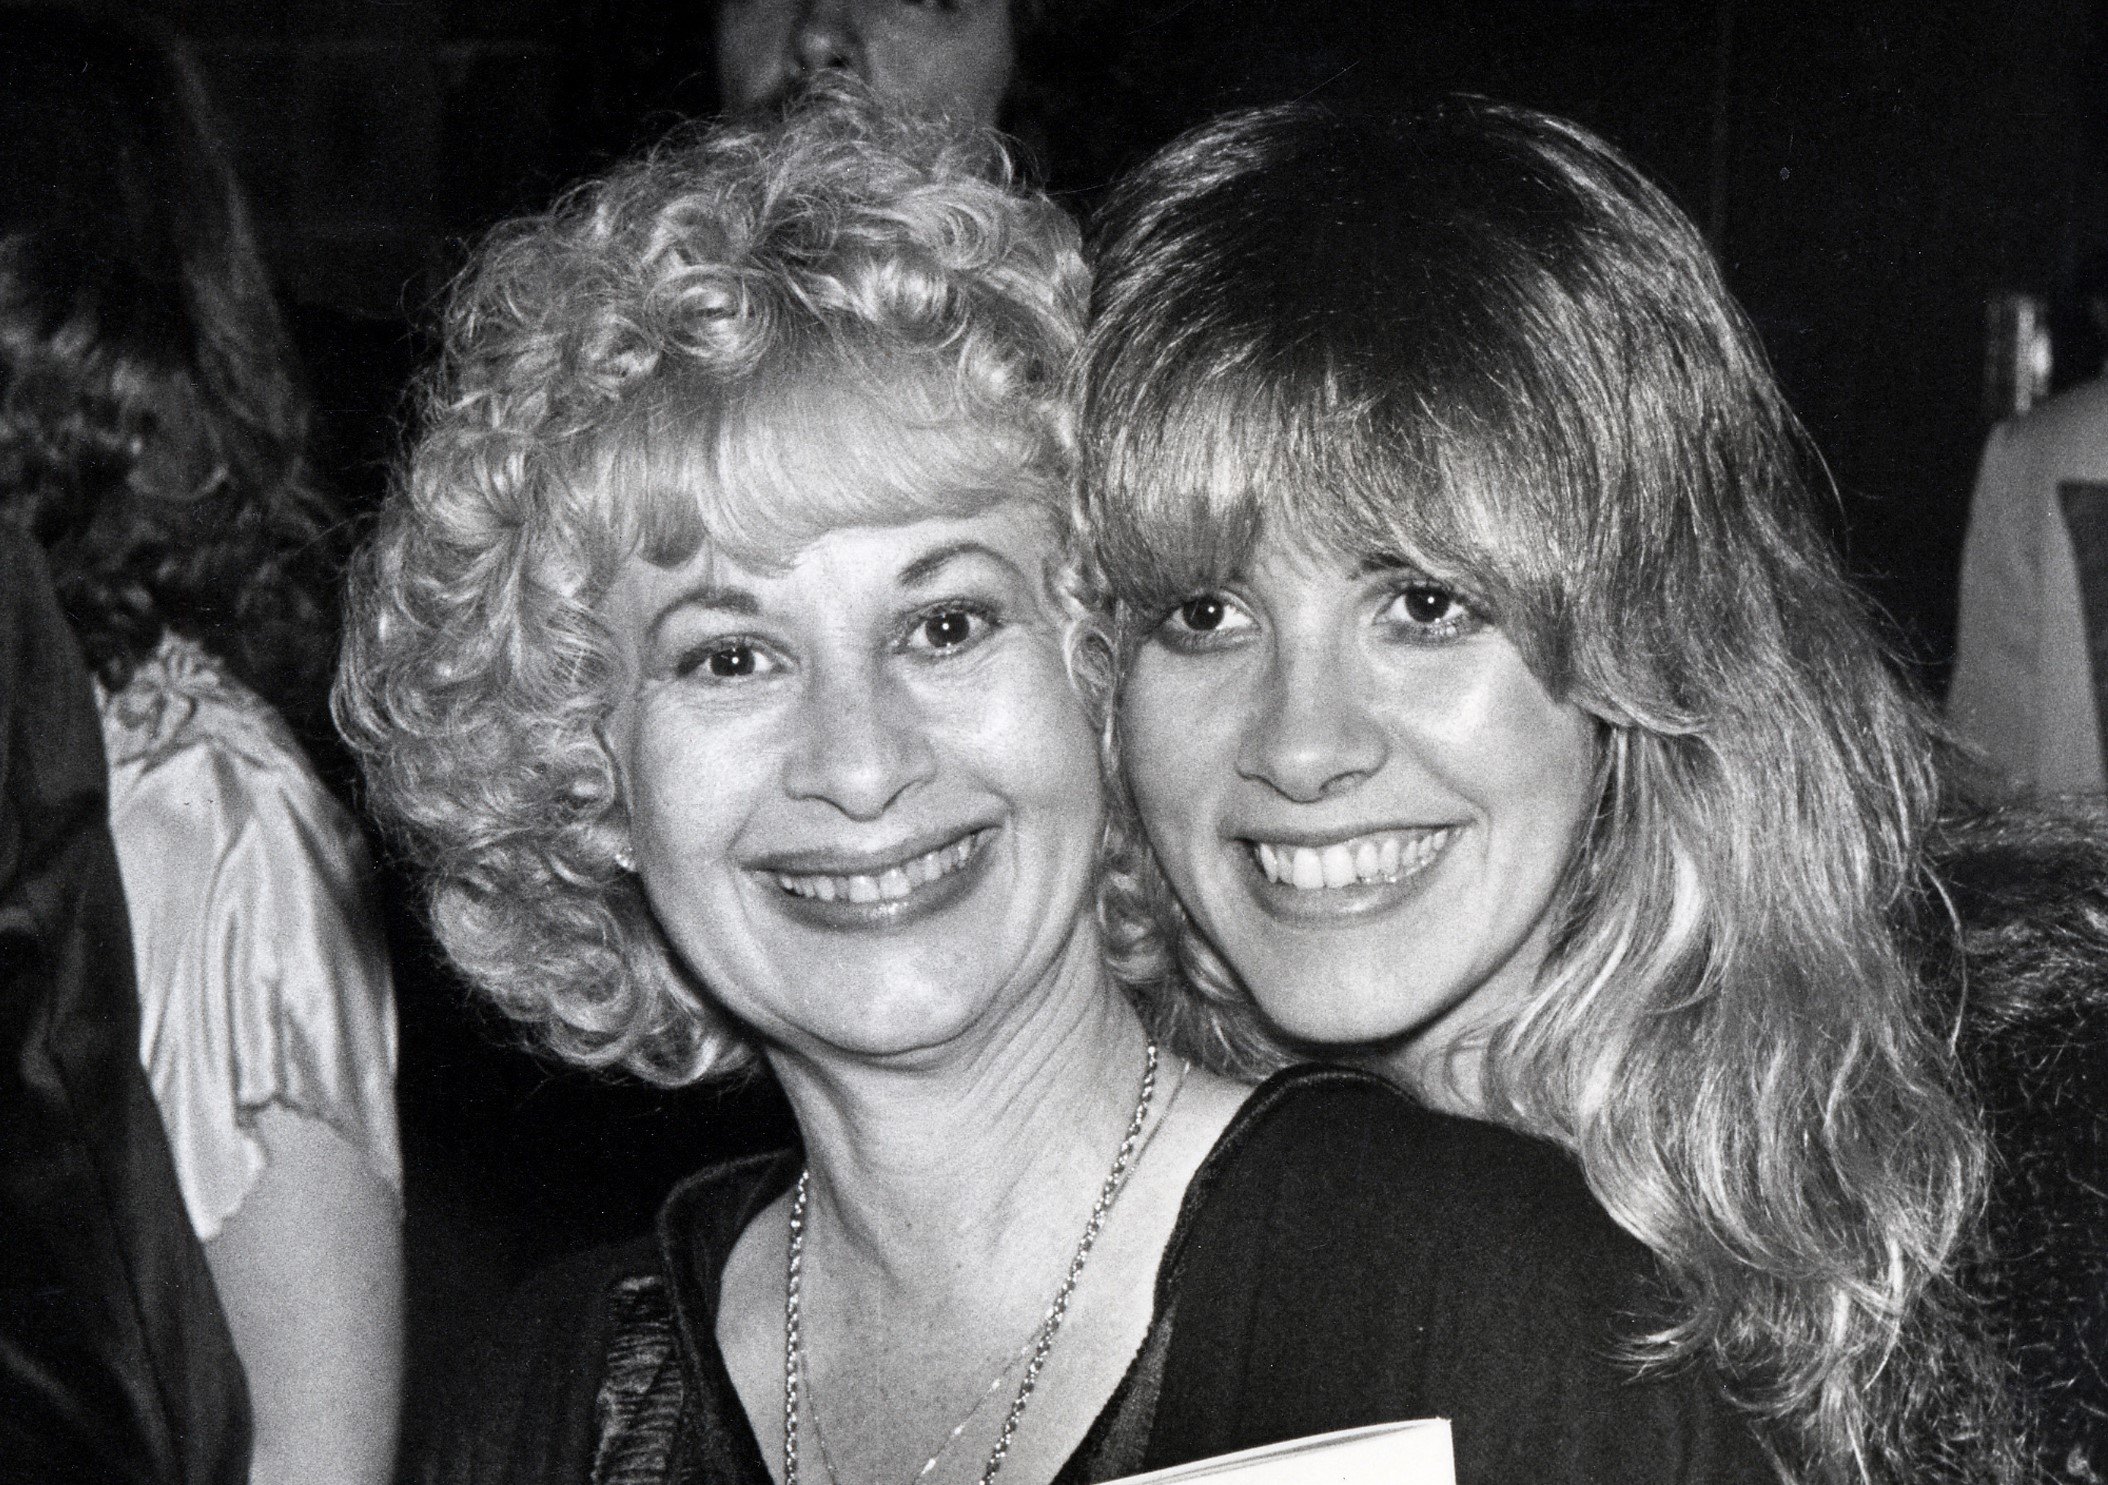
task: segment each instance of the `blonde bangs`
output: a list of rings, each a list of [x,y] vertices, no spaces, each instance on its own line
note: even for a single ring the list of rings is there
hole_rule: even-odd
[[[1159,401],[1148,415],[1093,419],[1105,432],[1089,502],[1090,535],[1103,581],[1114,599],[1140,607],[1161,605],[1229,578],[1244,567],[1263,531],[1293,531],[1312,544],[1351,545],[1352,519],[1336,496],[1337,472],[1329,455],[1328,416],[1320,401],[1254,378],[1219,375],[1196,378]]]
[[[1095,409],[1093,426],[1112,430],[1096,454],[1096,476],[1085,508],[1098,578],[1113,601],[1148,612],[1236,576],[1266,534],[1291,534],[1296,545],[1369,559],[1403,561],[1456,586],[1495,621],[1516,628],[1515,639],[1535,665],[1552,629],[1544,620],[1568,606],[1562,580],[1572,569],[1552,556],[1567,542],[1561,508],[1571,503],[1541,488],[1547,462],[1526,429],[1488,428],[1480,418],[1356,394],[1329,369],[1275,381],[1227,370],[1168,392],[1160,382],[1124,427]]]

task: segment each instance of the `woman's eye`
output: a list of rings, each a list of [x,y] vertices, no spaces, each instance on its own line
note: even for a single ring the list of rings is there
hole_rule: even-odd
[[[1189,600],[1179,606],[1177,612],[1180,623],[1195,633],[1213,633],[1221,627],[1228,616],[1228,607],[1219,597],[1206,596]]]
[[[1168,644],[1189,646],[1222,640],[1251,627],[1253,622],[1248,613],[1233,599],[1222,593],[1201,593],[1188,598],[1176,605],[1165,618],[1159,632]]]
[[[1415,582],[1399,588],[1387,610],[1386,618],[1415,633],[1417,637],[1445,638],[1475,629],[1483,622],[1474,610],[1451,588],[1432,582]]]
[[[964,605],[950,605],[926,611],[916,619],[908,639],[909,648],[932,654],[948,654],[960,651],[980,642],[995,626],[994,616],[980,609]]]
[[[712,681],[738,681],[770,673],[775,667],[773,659],[753,643],[737,640],[725,640],[698,647],[683,656],[677,667],[679,674],[699,676]]]

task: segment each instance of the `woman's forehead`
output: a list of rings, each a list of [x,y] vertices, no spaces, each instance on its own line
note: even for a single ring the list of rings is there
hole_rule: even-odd
[[[639,554],[624,565],[630,581],[656,586],[664,582],[728,589],[765,589],[794,572],[824,569],[873,584],[913,591],[940,585],[960,572],[1002,567],[1039,584],[1050,575],[1063,550],[1057,520],[1039,502],[1012,497],[953,512],[930,513],[899,522],[840,525],[824,530],[802,545],[754,557],[707,543],[681,561],[661,564]]]
[[[636,546],[655,562],[682,562],[705,543],[751,563],[779,562],[829,530],[968,514],[1016,496],[1054,505],[1040,431],[1014,412],[977,406],[914,366],[902,366],[889,383],[876,376],[815,376],[744,389],[737,396],[661,410],[633,422],[614,439],[599,482],[617,525],[632,525]]]

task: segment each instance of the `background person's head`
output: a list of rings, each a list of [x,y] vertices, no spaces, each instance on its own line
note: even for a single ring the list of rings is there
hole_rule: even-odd
[[[282,707],[316,697],[329,646],[324,511],[302,465],[307,407],[236,182],[193,70],[169,36],[144,22],[59,6],[0,7],[0,335],[0,513],[45,545],[66,611],[103,683],[119,686],[171,628],[199,641]]]
[[[1689,1305],[1669,1345],[1717,1346],[1754,1405],[1790,1424],[1795,1450],[1836,1463],[1890,1443],[1942,1353],[1890,1367],[1899,1331],[1951,1255],[1981,1169],[1979,1137],[1947,1093],[1901,932],[1923,895],[1922,833],[1937,796],[1929,732],[1815,520],[1819,468],[1697,230],[1653,184],[1586,131],[1528,111],[1465,98],[1399,115],[1342,115],[1307,105],[1233,116],[1193,131],[1122,183],[1099,222],[1084,418],[1084,524],[1110,626],[1111,751],[1136,815],[1113,851],[1106,913],[1116,961],[1220,1059],[1263,1065],[1317,1041],[1372,1055],[1432,1098],[1526,1126],[1577,1149],[1611,1212],[1666,1259]],[[1277,756],[1293,743],[1327,766],[1299,781]],[[1295,887],[1337,912],[1269,913]],[[1469,1033],[1414,1055],[1431,1025]]]
[[[937,4],[912,0],[716,0],[715,37],[720,96],[726,111],[737,114],[781,105],[830,71],[854,75],[895,107],[983,127],[997,124],[1016,73],[1017,47],[1027,0],[947,0]]]
[[[1158,115],[1161,59],[1150,48],[1156,38],[1141,10],[1123,0],[783,0],[717,0],[708,11],[715,105],[732,116],[781,107],[822,75],[853,74],[902,109],[1001,128],[1013,137],[1031,174],[1063,192],[1098,190],[1135,151],[1138,140],[1166,137],[1166,125]]]
[[[616,583],[719,565],[767,609],[807,554],[840,535],[1026,508],[1051,522],[1064,512],[1074,448],[1064,373],[1081,329],[1084,277],[1074,226],[1050,203],[1012,188],[987,138],[882,113],[825,87],[774,124],[727,125],[670,145],[587,186],[549,213],[497,232],[457,288],[406,478],[358,570],[339,712],[366,759],[375,805],[404,828],[427,868],[441,941],[490,997],[566,1056],[677,1083],[738,1062],[748,1049],[662,932],[639,878],[675,860],[678,832],[640,835],[622,788],[638,731],[617,713],[635,692],[637,655]],[[781,635],[699,645],[696,666],[765,675]]]

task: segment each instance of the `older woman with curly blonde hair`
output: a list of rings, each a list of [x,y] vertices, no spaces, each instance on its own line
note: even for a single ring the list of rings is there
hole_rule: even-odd
[[[1614,1315],[1645,1301],[1649,1269],[1555,1155],[1500,1131],[1427,1113],[1357,1073],[1290,1073],[1256,1090],[1183,1062],[1111,982],[1091,907],[1103,817],[1094,718],[1070,681],[1062,535],[1075,462],[1068,370],[1082,333],[1086,281],[1074,226],[980,138],[893,119],[832,84],[773,125],[717,127],[618,170],[489,242],[457,289],[406,476],[358,570],[339,704],[374,791],[428,872],[438,936],[483,992],[568,1058],[679,1085],[760,1060],[790,1101],[799,1147],[698,1173],[668,1199],[654,1239],[590,1257],[546,1279],[478,1376],[482,1392],[438,1475],[460,1479],[1087,1481],[1327,1429],[1440,1415],[1453,1420],[1463,1479],[1754,1480],[1755,1445],[1702,1378],[1630,1379],[1602,1358]]]

